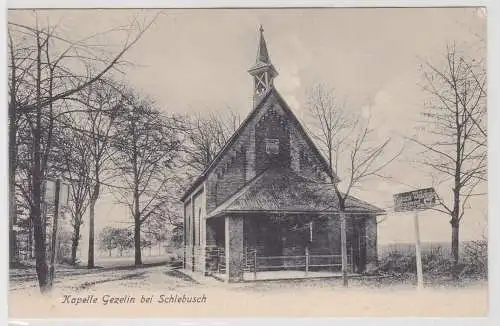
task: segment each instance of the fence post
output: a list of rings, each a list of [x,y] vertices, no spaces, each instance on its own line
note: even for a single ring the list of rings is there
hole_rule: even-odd
[[[216,266],[217,274],[220,274],[220,249],[221,248],[217,247],[216,256]]]
[[[257,250],[254,250],[253,255],[253,266],[254,276],[254,280],[256,280],[257,276]]]
[[[309,249],[306,245],[305,250],[305,273],[306,277],[308,275],[309,267]]]
[[[359,263],[354,262],[354,257],[352,252],[351,254],[351,272],[353,273],[357,272],[358,265],[357,264]]]

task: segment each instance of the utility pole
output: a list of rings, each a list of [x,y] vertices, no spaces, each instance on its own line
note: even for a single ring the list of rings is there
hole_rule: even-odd
[[[59,211],[59,206],[60,188],[61,182],[59,178],[55,182],[55,187],[54,208],[54,212],[52,229],[51,250],[50,262],[49,277],[49,281],[52,286],[54,277],[55,267],[55,258],[56,254],[57,236],[58,223]]]

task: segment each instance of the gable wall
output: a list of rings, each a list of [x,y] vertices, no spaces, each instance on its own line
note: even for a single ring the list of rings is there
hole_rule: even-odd
[[[292,162],[292,169],[305,177],[322,182],[327,182],[329,178],[327,173],[324,170],[321,164],[320,159],[310,146],[296,127],[292,126],[290,133],[291,134],[290,143]]]
[[[320,181],[327,181],[327,174],[321,168],[320,161],[316,154],[303,137],[302,133],[288,120],[284,111],[280,106],[277,98],[274,94],[270,94],[266,101],[252,120],[248,123],[246,128],[242,131],[230,150],[221,159],[213,170],[208,175],[206,180],[206,208],[208,214],[271,164],[276,164],[286,167],[290,167],[297,172],[309,178]],[[280,156],[273,161],[268,158],[265,152],[265,137],[278,138],[280,142]]]
[[[269,108],[257,121],[255,128],[255,135],[254,139],[255,143],[255,168],[258,175],[270,167],[280,167],[287,168],[291,166],[290,147],[290,132],[289,127],[290,123],[281,108],[277,105],[276,105]],[[266,151],[266,139],[278,140],[279,153],[275,155],[269,155]]]

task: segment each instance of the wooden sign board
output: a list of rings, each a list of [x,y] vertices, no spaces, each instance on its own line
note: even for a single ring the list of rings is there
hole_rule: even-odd
[[[396,194],[394,195],[395,211],[398,212],[421,210],[430,208],[434,206],[438,203],[437,195],[434,188],[427,188],[403,193]]]

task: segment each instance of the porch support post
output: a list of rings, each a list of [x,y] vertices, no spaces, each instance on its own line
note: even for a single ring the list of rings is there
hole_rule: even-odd
[[[205,276],[211,272],[215,271],[217,268],[218,255],[218,251],[216,247],[216,235],[212,220],[205,220],[206,230],[206,236],[205,255],[206,259],[205,264]]]
[[[341,234],[341,256],[342,268],[341,266],[342,272],[343,286],[346,287],[348,286],[348,279],[347,270],[348,266],[347,249],[347,235],[346,216],[345,212],[340,212]]]
[[[244,236],[243,232],[244,218],[241,216],[233,216],[229,215],[225,217],[225,245],[226,267],[226,278],[228,282],[237,282],[243,280],[243,253],[244,249],[243,242]]]
[[[215,247],[216,245],[216,232],[212,220],[206,220],[206,246],[209,247]]]
[[[376,269],[378,264],[377,241],[377,216],[372,216],[366,220],[365,224],[366,248],[366,258],[367,268],[366,266],[367,271],[372,271]]]
[[[308,275],[309,267],[309,258],[310,260],[309,253],[309,249],[307,245],[305,248],[305,273],[306,277]]]

